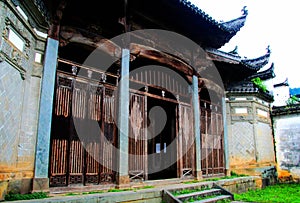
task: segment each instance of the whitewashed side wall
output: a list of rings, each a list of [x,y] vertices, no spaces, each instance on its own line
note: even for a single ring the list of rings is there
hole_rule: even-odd
[[[295,178],[300,178],[300,113],[295,114],[289,114],[277,116],[273,117],[274,126],[275,142],[277,160],[279,169],[288,171]]]

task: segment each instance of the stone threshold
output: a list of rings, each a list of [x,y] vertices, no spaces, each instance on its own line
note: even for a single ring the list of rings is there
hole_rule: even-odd
[[[10,202],[21,203],[27,202],[36,203],[51,203],[74,202],[78,203],[93,202],[105,202],[109,203],[118,202],[145,202],[156,203],[161,202],[162,198],[162,191],[165,190],[188,189],[199,187],[203,185],[211,185],[214,183],[225,186],[228,185],[233,185],[235,188],[235,184],[242,184],[245,182],[254,181],[262,178],[255,176],[249,176],[245,177],[241,177],[229,179],[223,179],[216,181],[202,181],[195,183],[183,183],[183,181],[192,181],[193,179],[187,180],[189,179],[170,179],[164,180],[146,181],[139,183],[131,183],[131,191],[109,192],[90,194],[85,194],[65,195],[71,193],[83,193],[94,192],[104,190],[115,189],[115,184],[104,185],[90,186],[80,186],[52,188],[50,190],[50,198],[33,200],[13,201]],[[150,185],[155,187],[153,188],[137,189]]]

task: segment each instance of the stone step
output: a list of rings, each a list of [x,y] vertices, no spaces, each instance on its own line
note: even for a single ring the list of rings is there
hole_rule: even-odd
[[[217,196],[212,198],[196,201],[193,202],[195,203],[212,203],[216,202],[220,200],[231,199],[231,196],[229,195],[219,195],[221,196]]]
[[[177,195],[176,198],[181,199],[179,200],[183,201],[187,200],[192,197],[197,197],[202,196],[200,197],[215,195],[220,195],[221,193],[221,189],[207,189],[209,190],[204,190],[202,191],[189,193],[187,194]]]

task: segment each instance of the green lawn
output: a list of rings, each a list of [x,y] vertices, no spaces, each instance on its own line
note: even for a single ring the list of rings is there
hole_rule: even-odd
[[[269,203],[300,203],[300,183],[291,183],[289,184],[279,184],[271,186],[269,186],[263,189],[253,190],[251,190],[245,193],[240,194],[236,194],[234,195],[234,199],[238,201],[256,202]]]

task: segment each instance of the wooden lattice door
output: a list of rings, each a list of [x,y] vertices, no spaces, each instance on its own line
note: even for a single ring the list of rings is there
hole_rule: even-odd
[[[193,176],[194,166],[195,168],[195,144],[194,129],[193,124],[194,120],[193,119],[193,114],[191,106],[185,105],[179,105],[179,129],[178,144],[179,168],[179,177],[184,177]]]
[[[147,151],[147,122],[146,100],[146,96],[138,94],[132,93],[130,95],[130,113],[129,141],[129,175],[131,180],[139,179],[142,180],[148,180]]]
[[[64,186],[72,184],[98,184],[115,181],[115,171],[114,173],[115,161],[116,132],[115,117],[115,101],[113,93],[114,89],[110,87],[106,87],[98,84],[92,84],[85,82],[81,82],[58,75],[54,107],[51,138],[50,165],[49,170],[50,182],[50,186]]]
[[[225,175],[224,145],[223,120],[220,106],[216,105],[210,103],[205,101],[200,101],[201,107],[201,145],[202,149],[201,152],[202,162],[201,160],[202,173],[204,177],[217,176],[221,176]]]

